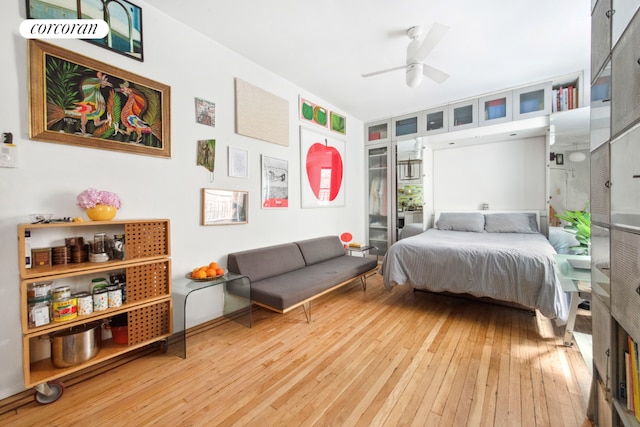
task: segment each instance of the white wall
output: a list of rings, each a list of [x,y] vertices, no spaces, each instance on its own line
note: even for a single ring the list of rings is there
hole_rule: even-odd
[[[482,203],[488,203],[491,210],[508,209],[527,209],[545,211],[546,207],[545,194],[545,157],[546,143],[544,137],[531,138],[467,146],[433,151],[433,207],[435,211],[446,210],[468,210],[481,209]]]
[[[558,154],[563,154],[563,165],[557,165],[554,161],[550,163],[551,172],[550,189],[551,204],[556,212],[561,214],[566,210],[584,210],[585,206],[589,209],[588,203],[590,199],[590,155],[588,150],[579,150],[587,156],[585,160],[581,162],[574,162],[570,161],[569,156],[574,150],[565,151],[561,150],[552,150]]]
[[[318,94],[311,94],[272,74],[157,11],[147,3],[139,0],[135,3],[143,8],[144,62],[136,61],[80,40],[60,40],[55,44],[171,86],[171,123],[172,159],[166,159],[35,141],[28,139],[28,118],[27,42],[19,35],[18,26],[26,16],[24,1],[5,2],[0,20],[0,51],[3,55],[0,83],[0,133],[12,131],[19,155],[19,168],[0,170],[0,301],[4,302],[0,316],[0,399],[23,390],[18,260],[16,240],[17,224],[28,221],[28,214],[49,212],[58,217],[85,215],[75,202],[76,194],[90,187],[116,192],[124,202],[116,219],[167,218],[171,220],[172,266],[174,283],[185,279],[184,274],[196,266],[215,260],[226,266],[226,254],[233,251],[323,235],[350,231],[361,242],[365,237],[363,124],[346,112],[348,133],[346,144],[346,206],[320,209],[300,209],[299,124],[297,110],[298,96],[302,95],[332,109]],[[234,134],[234,77],[238,77],[289,101],[290,145],[286,147]],[[200,227],[200,188],[248,190],[250,200],[248,225]],[[262,210],[260,206],[260,155],[289,160],[289,208],[285,210]],[[221,314],[222,302],[219,290],[198,296],[190,306],[188,324],[196,324]],[[227,149],[230,145],[249,151],[249,179],[227,177]],[[196,142],[201,139],[217,139],[214,182],[210,182],[208,170],[196,165]],[[195,123],[194,97],[216,102],[216,127],[212,128]],[[175,317],[181,317],[180,304],[174,304]]]

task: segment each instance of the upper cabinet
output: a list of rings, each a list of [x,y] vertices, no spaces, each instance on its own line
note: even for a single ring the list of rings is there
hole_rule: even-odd
[[[367,144],[385,143],[391,141],[399,141],[448,133],[455,138],[455,131],[466,130],[470,131],[472,128],[485,127],[478,132],[485,135],[493,132],[491,125],[499,125],[515,121],[548,116],[554,113],[575,110],[588,106],[588,99],[584,99],[584,72],[581,71],[555,78],[550,81],[488,94],[478,97],[442,105],[418,112],[372,122],[365,124],[365,140]],[[504,132],[495,127],[497,133]],[[439,135],[438,140],[445,135]]]
[[[598,75],[608,58],[611,47],[611,23],[613,14],[611,0],[598,0],[592,12],[591,19],[592,36],[591,39],[591,74],[592,78]]]
[[[426,135],[430,135],[442,133],[448,131],[448,106],[441,106],[441,107],[428,110],[421,113],[425,120],[426,126]]]
[[[490,125],[510,121],[512,120],[512,92],[509,91],[498,94],[482,97],[479,99],[480,121],[480,126]]]
[[[365,125],[365,130],[367,141],[367,143],[375,143],[386,142],[390,141],[390,120],[385,120],[381,121],[373,122]]]
[[[421,114],[411,114],[409,115],[401,116],[392,119],[393,138],[396,140],[401,139],[405,139],[415,137],[423,133],[422,118]]]
[[[477,127],[479,122],[478,117],[478,98],[449,105],[448,116],[449,114],[449,131],[453,131],[476,127]]]
[[[552,105],[551,100],[551,82],[540,84],[519,89],[513,90],[513,116],[514,120],[524,119],[534,117],[550,114]]]

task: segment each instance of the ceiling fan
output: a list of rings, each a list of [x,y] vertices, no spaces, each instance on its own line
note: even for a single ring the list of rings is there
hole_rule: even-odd
[[[450,27],[435,22],[422,42],[420,40],[423,28],[419,26],[412,27],[407,30],[407,34],[411,41],[407,48],[407,55],[406,64],[391,68],[364,74],[361,77],[369,77],[406,68],[406,82],[408,86],[413,88],[417,86],[421,83],[423,75],[438,83],[442,83],[450,76],[446,73],[428,65],[423,62],[426,57],[439,42]]]

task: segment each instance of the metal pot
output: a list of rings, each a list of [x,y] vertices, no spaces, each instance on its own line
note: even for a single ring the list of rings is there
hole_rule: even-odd
[[[53,333],[50,335],[51,341],[51,357],[53,365],[58,368],[63,368],[72,366],[83,363],[91,359],[97,355],[100,349],[101,343],[101,329],[102,321],[98,320]]]

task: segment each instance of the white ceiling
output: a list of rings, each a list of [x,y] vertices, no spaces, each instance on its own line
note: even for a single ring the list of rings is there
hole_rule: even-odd
[[[585,0],[326,0],[319,2],[296,0],[248,0],[233,2],[218,0],[149,0],[155,7],[268,70],[301,87],[308,95],[320,97],[344,112],[365,121],[396,116],[487,93],[543,81],[585,69],[585,85],[589,87],[590,47],[590,2]],[[404,64],[408,38],[405,33],[409,27],[419,25],[425,27],[425,34],[434,22],[450,26],[449,30],[424,62],[449,74],[450,78],[440,85],[426,79],[415,89],[407,87],[403,70],[364,79],[361,74]]]

